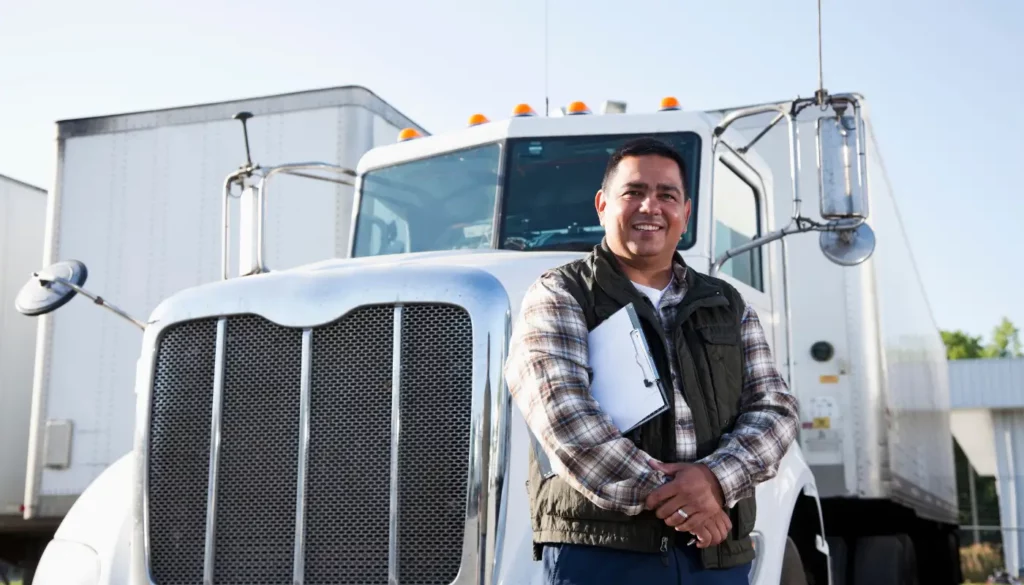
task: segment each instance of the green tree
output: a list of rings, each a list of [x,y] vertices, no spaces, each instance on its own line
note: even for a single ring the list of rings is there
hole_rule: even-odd
[[[985,350],[982,345],[980,336],[975,337],[971,336],[960,330],[952,331],[946,331],[942,330],[941,335],[946,347],[947,359],[951,360],[966,359],[975,359],[985,357]]]
[[[940,331],[944,343],[946,347],[947,359],[951,360],[968,359],[1024,357],[1020,335],[1020,330],[1006,316],[993,330],[991,343],[983,344],[981,336],[973,336],[960,330],[948,331],[944,330]]]
[[[985,357],[996,358],[1005,358],[1020,357],[1024,356],[1021,351],[1020,331],[1008,318],[1003,317],[1001,323],[993,329],[992,341],[985,349]]]

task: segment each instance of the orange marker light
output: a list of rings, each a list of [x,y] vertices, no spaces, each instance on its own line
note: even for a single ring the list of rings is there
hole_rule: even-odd
[[[590,114],[591,112],[585,103],[581,101],[574,101],[567,106],[566,111],[566,115],[577,115]]]
[[[472,115],[469,119],[468,124],[470,126],[474,126],[490,122],[483,114],[477,113]]]
[[[398,141],[400,142],[420,137],[423,136],[416,129],[412,128],[406,128],[401,130],[398,136]]]
[[[520,103],[513,108],[512,116],[515,117],[536,116],[536,113],[531,106],[525,103]]]
[[[681,108],[679,101],[675,97],[669,96],[662,99],[660,103],[660,110],[665,111],[680,110]]]

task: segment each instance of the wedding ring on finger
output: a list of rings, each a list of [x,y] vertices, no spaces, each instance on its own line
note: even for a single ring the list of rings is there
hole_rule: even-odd
[[[688,518],[688,514],[681,508],[680,507],[677,511],[677,512],[684,520]]]

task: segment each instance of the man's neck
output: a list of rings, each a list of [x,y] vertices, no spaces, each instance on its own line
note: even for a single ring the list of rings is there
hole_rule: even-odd
[[[617,257],[619,265],[627,277],[635,283],[661,290],[668,286],[672,279],[673,271],[671,256],[666,264],[663,260],[642,263],[634,261],[627,261]]]

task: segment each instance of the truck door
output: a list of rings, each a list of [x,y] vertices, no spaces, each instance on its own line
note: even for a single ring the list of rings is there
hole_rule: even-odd
[[[713,239],[711,244],[712,262],[722,254],[763,234],[768,230],[764,184],[760,176],[744,161],[730,151],[722,149],[715,153],[713,177],[712,230]],[[735,287],[758,314],[773,353],[781,363],[778,345],[776,341],[776,325],[778,320],[774,318],[771,289],[767,276],[768,247],[758,247],[730,259],[722,266],[717,275]]]

